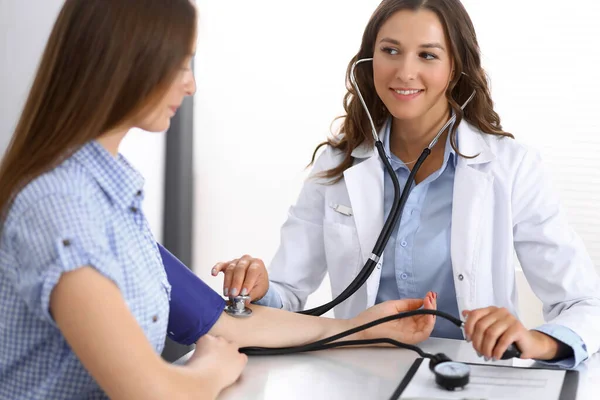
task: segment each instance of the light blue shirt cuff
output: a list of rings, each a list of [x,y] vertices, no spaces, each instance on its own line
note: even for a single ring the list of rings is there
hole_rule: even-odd
[[[546,324],[534,329],[548,335],[570,347],[573,352],[573,356],[557,361],[548,361],[536,360],[537,362],[566,369],[572,369],[578,366],[581,362],[585,361],[588,357],[586,345],[578,335],[570,329],[564,326],[555,324]]]
[[[264,297],[259,300],[251,302],[254,304],[264,306],[281,309],[283,306],[281,298],[272,285],[269,285],[269,288],[267,292]]]

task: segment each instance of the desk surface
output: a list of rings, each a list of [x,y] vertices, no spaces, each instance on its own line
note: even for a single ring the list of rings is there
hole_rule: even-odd
[[[418,355],[410,350],[387,348],[347,348],[284,356],[251,356],[246,368],[237,382],[220,394],[219,400],[247,399],[254,400],[316,400],[389,399],[392,394]],[[466,362],[485,363],[483,359],[478,357],[470,344],[463,341],[431,338],[421,345],[422,349],[430,353],[443,352],[453,360]],[[600,352],[579,367],[580,375],[577,400],[596,400],[600,391]],[[533,362],[525,360],[506,360],[497,364],[521,366],[529,366]],[[183,363],[189,356],[183,356],[177,363]]]

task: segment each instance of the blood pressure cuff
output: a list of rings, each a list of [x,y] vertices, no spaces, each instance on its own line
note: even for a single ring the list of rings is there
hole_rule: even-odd
[[[159,250],[168,280],[171,286],[169,319],[167,333],[168,337],[178,343],[188,345],[195,343],[200,337],[207,333],[220,317],[226,304],[224,299],[201,280],[178,259],[158,243]]]

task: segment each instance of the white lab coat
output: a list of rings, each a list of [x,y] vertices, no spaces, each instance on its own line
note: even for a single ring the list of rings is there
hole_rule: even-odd
[[[451,258],[459,311],[490,306],[505,307],[517,316],[517,299],[514,258],[515,251],[527,279],[534,292],[542,300],[545,321],[567,326],[582,338],[590,355],[600,348],[600,278],[581,240],[569,225],[537,153],[512,139],[483,134],[466,122],[459,124],[458,143],[462,155],[479,155],[472,159],[459,157],[456,168],[453,195],[451,235]],[[285,310],[302,310],[308,296],[318,288],[327,271],[330,277],[332,296],[337,296],[355,277],[369,257],[384,223],[384,168],[376,150],[362,146],[354,150],[355,164],[345,171],[343,179],[336,184],[325,184],[323,179],[313,178],[316,173],[338,165],[342,158],[342,153],[328,146],[317,161],[282,229],[280,246],[269,268],[271,284],[281,297]],[[333,310],[337,318],[349,318],[374,305],[381,275],[380,263],[363,287]],[[352,215],[346,215],[333,209],[337,204],[351,208]]]

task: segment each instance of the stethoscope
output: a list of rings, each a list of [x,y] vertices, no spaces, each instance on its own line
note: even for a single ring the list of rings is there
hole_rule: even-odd
[[[241,348],[240,352],[250,355],[279,355],[321,350],[345,346],[367,345],[381,343],[385,343],[417,352],[421,357],[429,359],[429,368],[434,373],[436,384],[447,390],[463,389],[469,382],[470,367],[466,364],[453,361],[443,353],[434,354],[426,353],[417,346],[406,344],[387,338],[364,340],[356,340],[336,341],[352,334],[392,320],[426,314],[438,316],[448,320],[460,328],[464,328],[464,322],[457,318],[441,311],[420,309],[402,313],[383,318],[307,345],[282,348],[249,347]],[[353,62],[350,72],[350,81],[368,117],[377,151],[394,186],[394,198],[392,207],[370,256],[360,272],[344,291],[333,300],[316,308],[297,312],[306,315],[320,316],[350,297],[366,282],[378,264],[394,228],[398,225],[417,172],[443,133],[456,119],[455,113],[442,127],[417,160],[410,173],[405,186],[401,192],[399,181],[380,140],[371,115],[356,81],[355,72],[356,65],[374,60],[372,58],[364,58]],[[253,311],[246,306],[247,296],[231,297],[225,311],[235,317],[249,317]],[[504,360],[522,355],[516,345],[512,343],[500,359]],[[462,111],[477,93],[473,92],[461,107]],[[396,399],[399,395],[397,389],[390,399]]]

